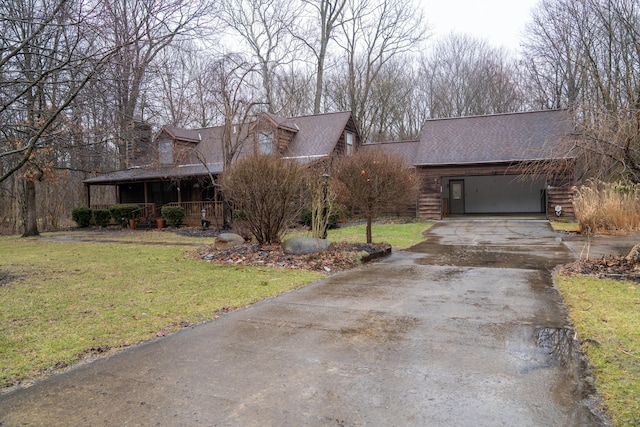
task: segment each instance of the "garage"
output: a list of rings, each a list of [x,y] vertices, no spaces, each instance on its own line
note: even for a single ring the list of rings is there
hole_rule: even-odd
[[[438,118],[426,120],[422,128],[419,139],[399,142],[365,144],[362,149],[379,149],[402,157],[415,168],[420,187],[415,209],[417,217],[439,219],[450,215],[479,214],[523,214],[543,213],[548,216],[555,215],[555,206],[562,206],[562,215],[573,216],[572,189],[576,184],[576,161],[565,148],[573,144],[573,127],[568,110],[544,110],[537,111],[450,118]]]
[[[442,195],[445,206],[449,206],[449,213],[454,215],[459,214],[486,214],[509,213],[543,213],[545,209],[545,177],[541,175],[523,177],[519,175],[492,175],[488,176],[469,176],[443,177],[443,188]]]

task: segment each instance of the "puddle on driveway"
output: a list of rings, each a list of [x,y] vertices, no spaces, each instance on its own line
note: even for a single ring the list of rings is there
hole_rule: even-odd
[[[561,366],[571,368],[575,367],[576,358],[574,342],[574,332],[572,328],[564,327],[559,328],[541,327],[535,327],[535,333],[536,341],[538,348],[547,353],[555,363]]]
[[[447,265],[469,267],[508,268],[531,269],[539,270],[544,269],[549,270],[559,264],[567,263],[573,260],[566,251],[549,248],[544,255],[533,253],[531,249],[526,247],[521,248],[510,246],[473,246],[455,245],[421,244],[411,249],[429,255],[416,261],[416,263],[424,265]]]

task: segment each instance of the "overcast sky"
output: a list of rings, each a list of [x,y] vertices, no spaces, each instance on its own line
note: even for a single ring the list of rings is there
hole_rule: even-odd
[[[541,0],[417,0],[422,7],[434,34],[434,38],[439,38],[453,31],[468,34],[486,39],[492,46],[497,47],[503,46],[512,50],[517,50],[526,23],[530,21],[531,11]]]

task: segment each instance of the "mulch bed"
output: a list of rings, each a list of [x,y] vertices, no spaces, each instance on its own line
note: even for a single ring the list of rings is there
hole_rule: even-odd
[[[213,246],[209,246],[198,253],[199,257],[207,261],[249,266],[258,266],[277,267],[293,269],[305,269],[314,271],[333,272],[354,268],[361,263],[361,256],[364,252],[371,254],[383,251],[389,246],[385,244],[365,244],[333,243],[329,251],[306,255],[293,255],[285,254],[280,245],[267,245],[247,244],[231,248],[218,250]]]
[[[640,264],[633,260],[627,259],[622,255],[617,256],[608,256],[596,259],[582,260],[563,265],[557,267],[556,271],[561,274],[566,275],[592,275],[601,278],[613,279],[630,281],[640,283]]]

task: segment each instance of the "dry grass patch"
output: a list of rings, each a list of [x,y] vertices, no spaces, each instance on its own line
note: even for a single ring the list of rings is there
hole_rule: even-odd
[[[640,229],[640,185],[636,184],[620,182],[607,183],[591,179],[586,185],[577,188],[573,203],[575,211],[575,216],[583,232],[596,234],[614,231],[632,231]]]

